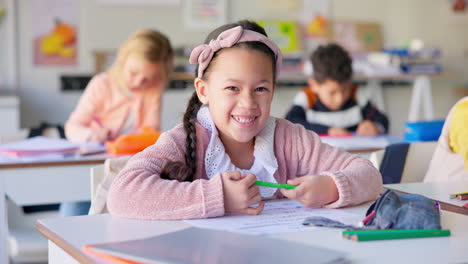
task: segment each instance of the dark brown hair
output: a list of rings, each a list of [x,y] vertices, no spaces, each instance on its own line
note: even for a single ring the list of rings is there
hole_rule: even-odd
[[[351,80],[352,76],[352,60],[348,53],[340,46],[336,44],[329,44],[324,46],[320,46],[315,50],[311,56],[311,60],[313,67],[313,77],[317,82],[322,83],[328,79],[336,81],[340,83],[346,82]]]
[[[193,181],[196,171],[196,132],[195,123],[198,112],[202,104],[199,100],[196,91],[192,95],[188,103],[186,111],[183,117],[183,126],[186,133],[185,148],[185,163],[178,161],[171,161],[166,164],[161,174],[161,178],[182,181]],[[235,23],[227,24],[220,27],[211,32],[205,40],[204,44],[208,44],[210,40],[215,39],[223,32],[228,29],[240,26],[244,29],[254,31],[267,36],[265,30],[260,26],[254,22],[246,20],[242,20]],[[255,50],[265,53],[272,59],[273,79],[275,81],[276,67],[276,58],[274,52],[271,50],[263,43],[255,41],[236,43],[233,47],[243,48]],[[203,73],[202,79],[206,79],[209,74],[211,62]],[[222,49],[214,53],[211,63],[217,56],[223,49]],[[195,70],[195,74],[197,77],[198,69],[198,64]]]

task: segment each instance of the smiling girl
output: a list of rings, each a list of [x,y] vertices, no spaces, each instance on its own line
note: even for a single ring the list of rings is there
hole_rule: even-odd
[[[325,206],[333,208],[357,204],[376,198],[382,187],[381,176],[369,161],[322,143],[316,134],[288,121],[270,116],[270,110],[282,57],[278,47],[267,37],[263,28],[249,20],[225,25],[211,32],[204,43],[192,51],[190,62],[198,65],[194,83],[195,91],[190,100],[182,124],[161,135],[156,144],[131,158],[124,169],[114,179],[108,195],[108,208],[111,213],[123,217],[153,219],[182,219],[216,217],[229,213],[260,214],[264,207],[263,199],[284,198],[296,199],[306,206]],[[253,183],[258,180],[297,186],[291,190],[260,187]]]

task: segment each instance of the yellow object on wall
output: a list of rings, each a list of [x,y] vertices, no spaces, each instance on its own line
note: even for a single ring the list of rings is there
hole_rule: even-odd
[[[52,55],[59,54],[59,53],[63,46],[63,40],[61,36],[57,34],[51,34],[46,36],[41,40],[41,44],[40,48],[43,53],[48,55]]]
[[[270,39],[272,39],[279,47],[282,52],[287,53],[293,53],[297,52],[301,50],[301,46],[298,26],[296,22],[292,21],[268,20],[258,20],[257,23],[263,27],[264,27]]]
[[[76,38],[76,34],[73,27],[56,19],[56,24],[52,32],[41,39],[40,50],[43,54],[48,55],[59,55],[63,57],[71,57],[75,55],[75,47],[66,46],[74,43]]]

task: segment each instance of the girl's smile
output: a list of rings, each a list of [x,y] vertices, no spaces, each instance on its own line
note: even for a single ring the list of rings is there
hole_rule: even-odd
[[[256,116],[244,115],[232,115],[232,118],[236,121],[243,127],[248,127],[252,126],[257,118]]]

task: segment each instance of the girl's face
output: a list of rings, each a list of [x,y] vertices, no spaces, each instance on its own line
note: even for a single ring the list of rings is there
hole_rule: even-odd
[[[224,144],[241,143],[252,143],[254,138],[265,126],[269,118],[272,99],[275,86],[273,78],[273,71],[271,58],[262,52],[254,50],[242,48],[229,48],[221,51],[216,58],[211,63],[209,72],[207,75],[207,80],[196,79],[195,84],[200,101],[204,104],[208,104],[211,115],[216,126],[220,134],[220,137]]]
[[[147,61],[140,56],[130,54],[127,58],[124,64],[123,69],[123,77],[124,83],[128,89],[132,92],[134,92],[158,85],[161,81],[161,77],[162,65],[159,63],[151,63]]]

